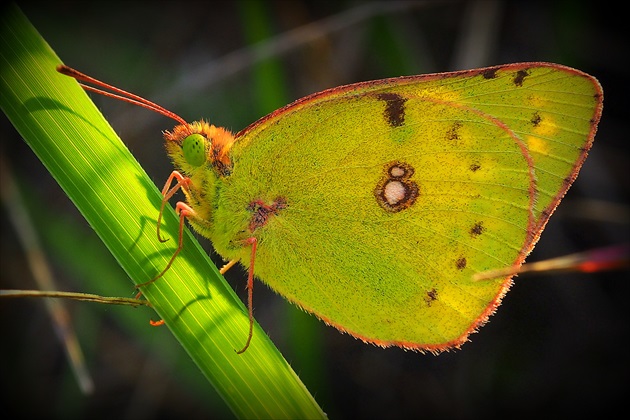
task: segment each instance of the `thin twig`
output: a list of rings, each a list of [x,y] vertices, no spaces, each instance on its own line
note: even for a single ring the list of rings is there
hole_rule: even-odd
[[[105,304],[127,305],[135,307],[142,306],[146,306],[151,307],[150,303],[145,300],[131,298],[113,297],[106,297],[98,295],[74,292],[51,291],[29,290],[0,290],[0,298],[34,297],[59,298],[64,298],[85,301],[95,302]]]

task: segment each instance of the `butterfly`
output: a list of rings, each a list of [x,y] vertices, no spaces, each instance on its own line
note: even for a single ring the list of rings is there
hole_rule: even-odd
[[[167,271],[181,249],[184,220],[211,242],[230,267],[238,261],[248,269],[249,336],[242,352],[250,345],[253,322],[253,286],[254,276],[293,303],[338,329],[368,343],[436,353],[461,346],[495,311],[512,284],[511,275],[484,281],[472,281],[474,274],[493,269],[520,266],[536,244],[545,225],[578,174],[592,144],[603,107],[603,90],[594,76],[557,64],[528,62],[454,72],[385,79],[337,87],[304,97],[266,116],[236,134],[204,121],[189,122],[152,102],[60,65],[58,71],[111,92],[83,84],[86,89],[134,103],[175,119],[179,125],[164,134],[166,148],[175,168],[162,190],[163,198],[157,233],[165,204],[180,189],[187,199],[175,205],[181,221],[178,248],[161,274],[137,287],[147,287]]]

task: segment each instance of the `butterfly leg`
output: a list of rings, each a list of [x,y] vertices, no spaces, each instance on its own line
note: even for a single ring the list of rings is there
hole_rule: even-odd
[[[183,247],[183,227],[185,218],[191,215],[194,215],[194,211],[186,204],[182,202],[178,202],[176,205],[176,212],[180,217],[179,240],[179,244],[177,249],[162,272],[152,279],[143,283],[135,285],[136,290],[151,283],[163,276],[170,267],[177,256]],[[154,321],[150,319],[150,326],[161,326],[165,324],[164,320]],[[137,300],[142,294],[142,292],[138,292],[135,297]],[[158,225],[158,238],[159,236],[159,223]]]
[[[220,274],[224,275],[227,271],[231,268],[240,260],[237,259],[233,259],[235,260],[230,260],[229,262],[222,266],[220,270],[219,269]]]
[[[240,354],[245,352],[249,346],[253,335],[253,326],[254,322],[253,311],[253,294],[254,272],[254,265],[257,246],[257,239],[253,237],[249,237],[246,242],[252,246],[251,255],[250,265],[248,273],[248,280],[247,284],[248,292],[248,301],[249,323],[249,331],[247,340],[245,346],[240,350],[235,353]]]
[[[188,190],[190,183],[190,179],[182,175],[177,171],[173,171],[167,180],[162,190],[163,199],[162,200],[159,214],[157,224],[157,234],[159,242],[166,242],[168,239],[162,239],[160,233],[160,229],[162,217],[165,205],[172,196],[181,188]],[[175,179],[177,182],[172,188],[171,185]]]
[[[180,220],[179,227],[179,233],[178,246],[176,250],[169,261],[166,266],[157,276],[150,280],[146,282],[136,285],[135,288],[137,289],[152,283],[164,275],[168,270],[171,266],[177,256],[183,248],[183,232],[185,220],[186,218],[195,216],[195,212],[190,206],[183,202],[178,202],[176,205],[176,212],[179,216]]]
[[[160,232],[161,221],[165,205],[172,196],[181,188],[188,190],[190,183],[190,179],[182,175],[177,171],[173,171],[167,180],[162,190],[163,199],[162,200],[157,222],[157,237],[160,242],[166,242],[168,239],[162,239]],[[193,214],[194,212],[191,208],[183,203],[177,203],[176,211],[180,216],[180,220],[179,243],[178,248],[164,270],[159,275],[148,281],[135,286],[136,289],[149,284],[161,277],[170,267],[176,255],[180,252],[182,245],[183,219],[185,217],[189,214]],[[185,212],[181,213],[180,207],[186,207]],[[174,180],[178,180],[175,186],[171,187]],[[138,292],[136,296],[136,299],[140,297],[142,293]]]

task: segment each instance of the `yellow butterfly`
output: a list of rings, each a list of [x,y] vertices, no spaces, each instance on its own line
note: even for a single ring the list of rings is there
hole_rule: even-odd
[[[376,345],[436,352],[459,346],[495,311],[511,284],[511,275],[480,283],[471,280],[474,274],[491,269],[520,266],[537,241],[548,220],[577,175],[593,140],[602,110],[603,92],[595,77],[561,65],[535,62],[505,65],[458,72],[396,78],[347,85],[310,95],[270,114],[236,134],[202,121],[189,123],[158,105],[62,66],[60,72],[117,92],[111,95],[151,109],[177,120],[179,125],[165,135],[166,147],[176,169],[165,186],[163,205],[181,187],[187,200],[176,204],[178,214],[211,241],[220,256],[249,268],[250,335],[244,350],[251,338],[253,275],[280,294],[339,330]],[[84,86],[101,94],[103,90]]]

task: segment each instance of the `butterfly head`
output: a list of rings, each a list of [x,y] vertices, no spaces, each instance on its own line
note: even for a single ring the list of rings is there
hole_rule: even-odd
[[[217,127],[202,120],[187,124],[177,125],[173,130],[164,132],[164,136],[166,149],[175,166],[190,175],[200,168],[213,168],[218,176],[228,176],[233,166],[229,156],[229,151],[234,141],[234,137],[231,132],[221,127]]]

